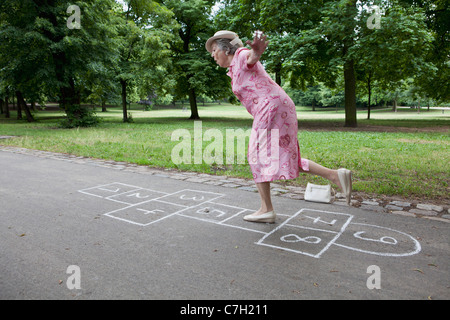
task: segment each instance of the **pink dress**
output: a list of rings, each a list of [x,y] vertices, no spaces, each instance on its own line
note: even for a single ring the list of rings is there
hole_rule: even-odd
[[[300,171],[309,171],[309,161],[301,158],[297,136],[298,126],[296,111],[294,103],[281,87],[271,79],[260,62],[249,68],[247,63],[248,49],[244,48],[238,48],[230,65],[228,74],[231,78],[231,83],[233,92],[254,118],[252,129],[249,142],[247,158],[256,183],[287,179],[294,179],[298,177]]]

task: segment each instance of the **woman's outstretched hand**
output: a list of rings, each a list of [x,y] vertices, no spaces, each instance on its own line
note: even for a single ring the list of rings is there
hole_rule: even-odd
[[[255,31],[253,41],[247,40],[246,43],[247,44],[252,48],[248,57],[247,64],[252,65],[258,62],[261,56],[267,48],[269,41],[267,41],[267,36],[262,33],[264,32],[260,31]]]

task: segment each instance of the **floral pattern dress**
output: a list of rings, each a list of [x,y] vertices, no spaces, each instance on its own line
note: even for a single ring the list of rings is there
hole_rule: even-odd
[[[300,171],[309,171],[308,160],[301,158],[297,136],[298,124],[295,106],[292,100],[279,85],[271,79],[260,62],[252,66],[246,64],[249,50],[245,48],[238,48],[230,65],[228,74],[231,78],[231,83],[233,92],[254,118],[249,143],[247,157],[256,183],[287,179],[293,179],[298,177]]]

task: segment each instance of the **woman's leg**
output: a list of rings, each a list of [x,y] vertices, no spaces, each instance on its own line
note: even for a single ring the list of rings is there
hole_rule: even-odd
[[[320,165],[308,159],[309,163],[309,171],[305,171],[303,172],[307,173],[320,176],[330,181],[335,184],[342,190],[342,186],[339,180],[338,172],[337,170],[333,170]]]
[[[306,160],[309,162],[309,171],[303,171],[303,172],[320,176],[331,181],[331,182],[335,184],[342,190],[343,190],[339,177],[338,170],[329,169],[314,162],[310,160]],[[260,209],[251,215],[245,217],[256,216],[264,214],[273,211],[273,206],[271,201],[270,186],[270,182],[263,182],[261,183],[256,183],[257,188],[261,199],[261,205]]]
[[[252,214],[244,216],[244,220],[252,222],[274,223],[277,215],[273,212],[273,208],[271,200],[270,189],[270,182],[263,182],[261,183],[256,183],[257,188],[261,198],[261,206],[259,210]]]
[[[341,184],[339,180],[338,171],[327,168],[316,163],[308,159],[309,165],[309,171],[303,171],[306,173],[318,175],[329,180],[337,185],[342,190]],[[270,182],[264,182],[260,183],[256,183],[257,188],[261,199],[261,208],[252,215],[258,215],[273,211],[273,208],[271,200],[270,187]]]
[[[271,200],[270,187],[270,182],[263,182],[261,183],[256,183],[256,186],[261,199],[261,206],[259,210],[252,214],[254,215],[258,215],[273,211],[273,208]]]
[[[352,174],[350,170],[345,169],[333,170],[322,166],[310,160],[307,160],[309,164],[309,171],[303,171],[311,174],[318,175],[322,177],[327,179],[338,186],[341,191],[345,194],[346,200],[349,206],[351,202],[352,184]]]

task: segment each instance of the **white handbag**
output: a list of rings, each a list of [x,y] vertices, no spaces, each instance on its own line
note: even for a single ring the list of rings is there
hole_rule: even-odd
[[[308,183],[306,189],[304,197],[305,200],[308,201],[324,203],[330,203],[334,201],[335,196],[334,191],[335,190],[331,188],[331,185],[317,185],[310,183]],[[332,193],[333,190],[333,195]]]

